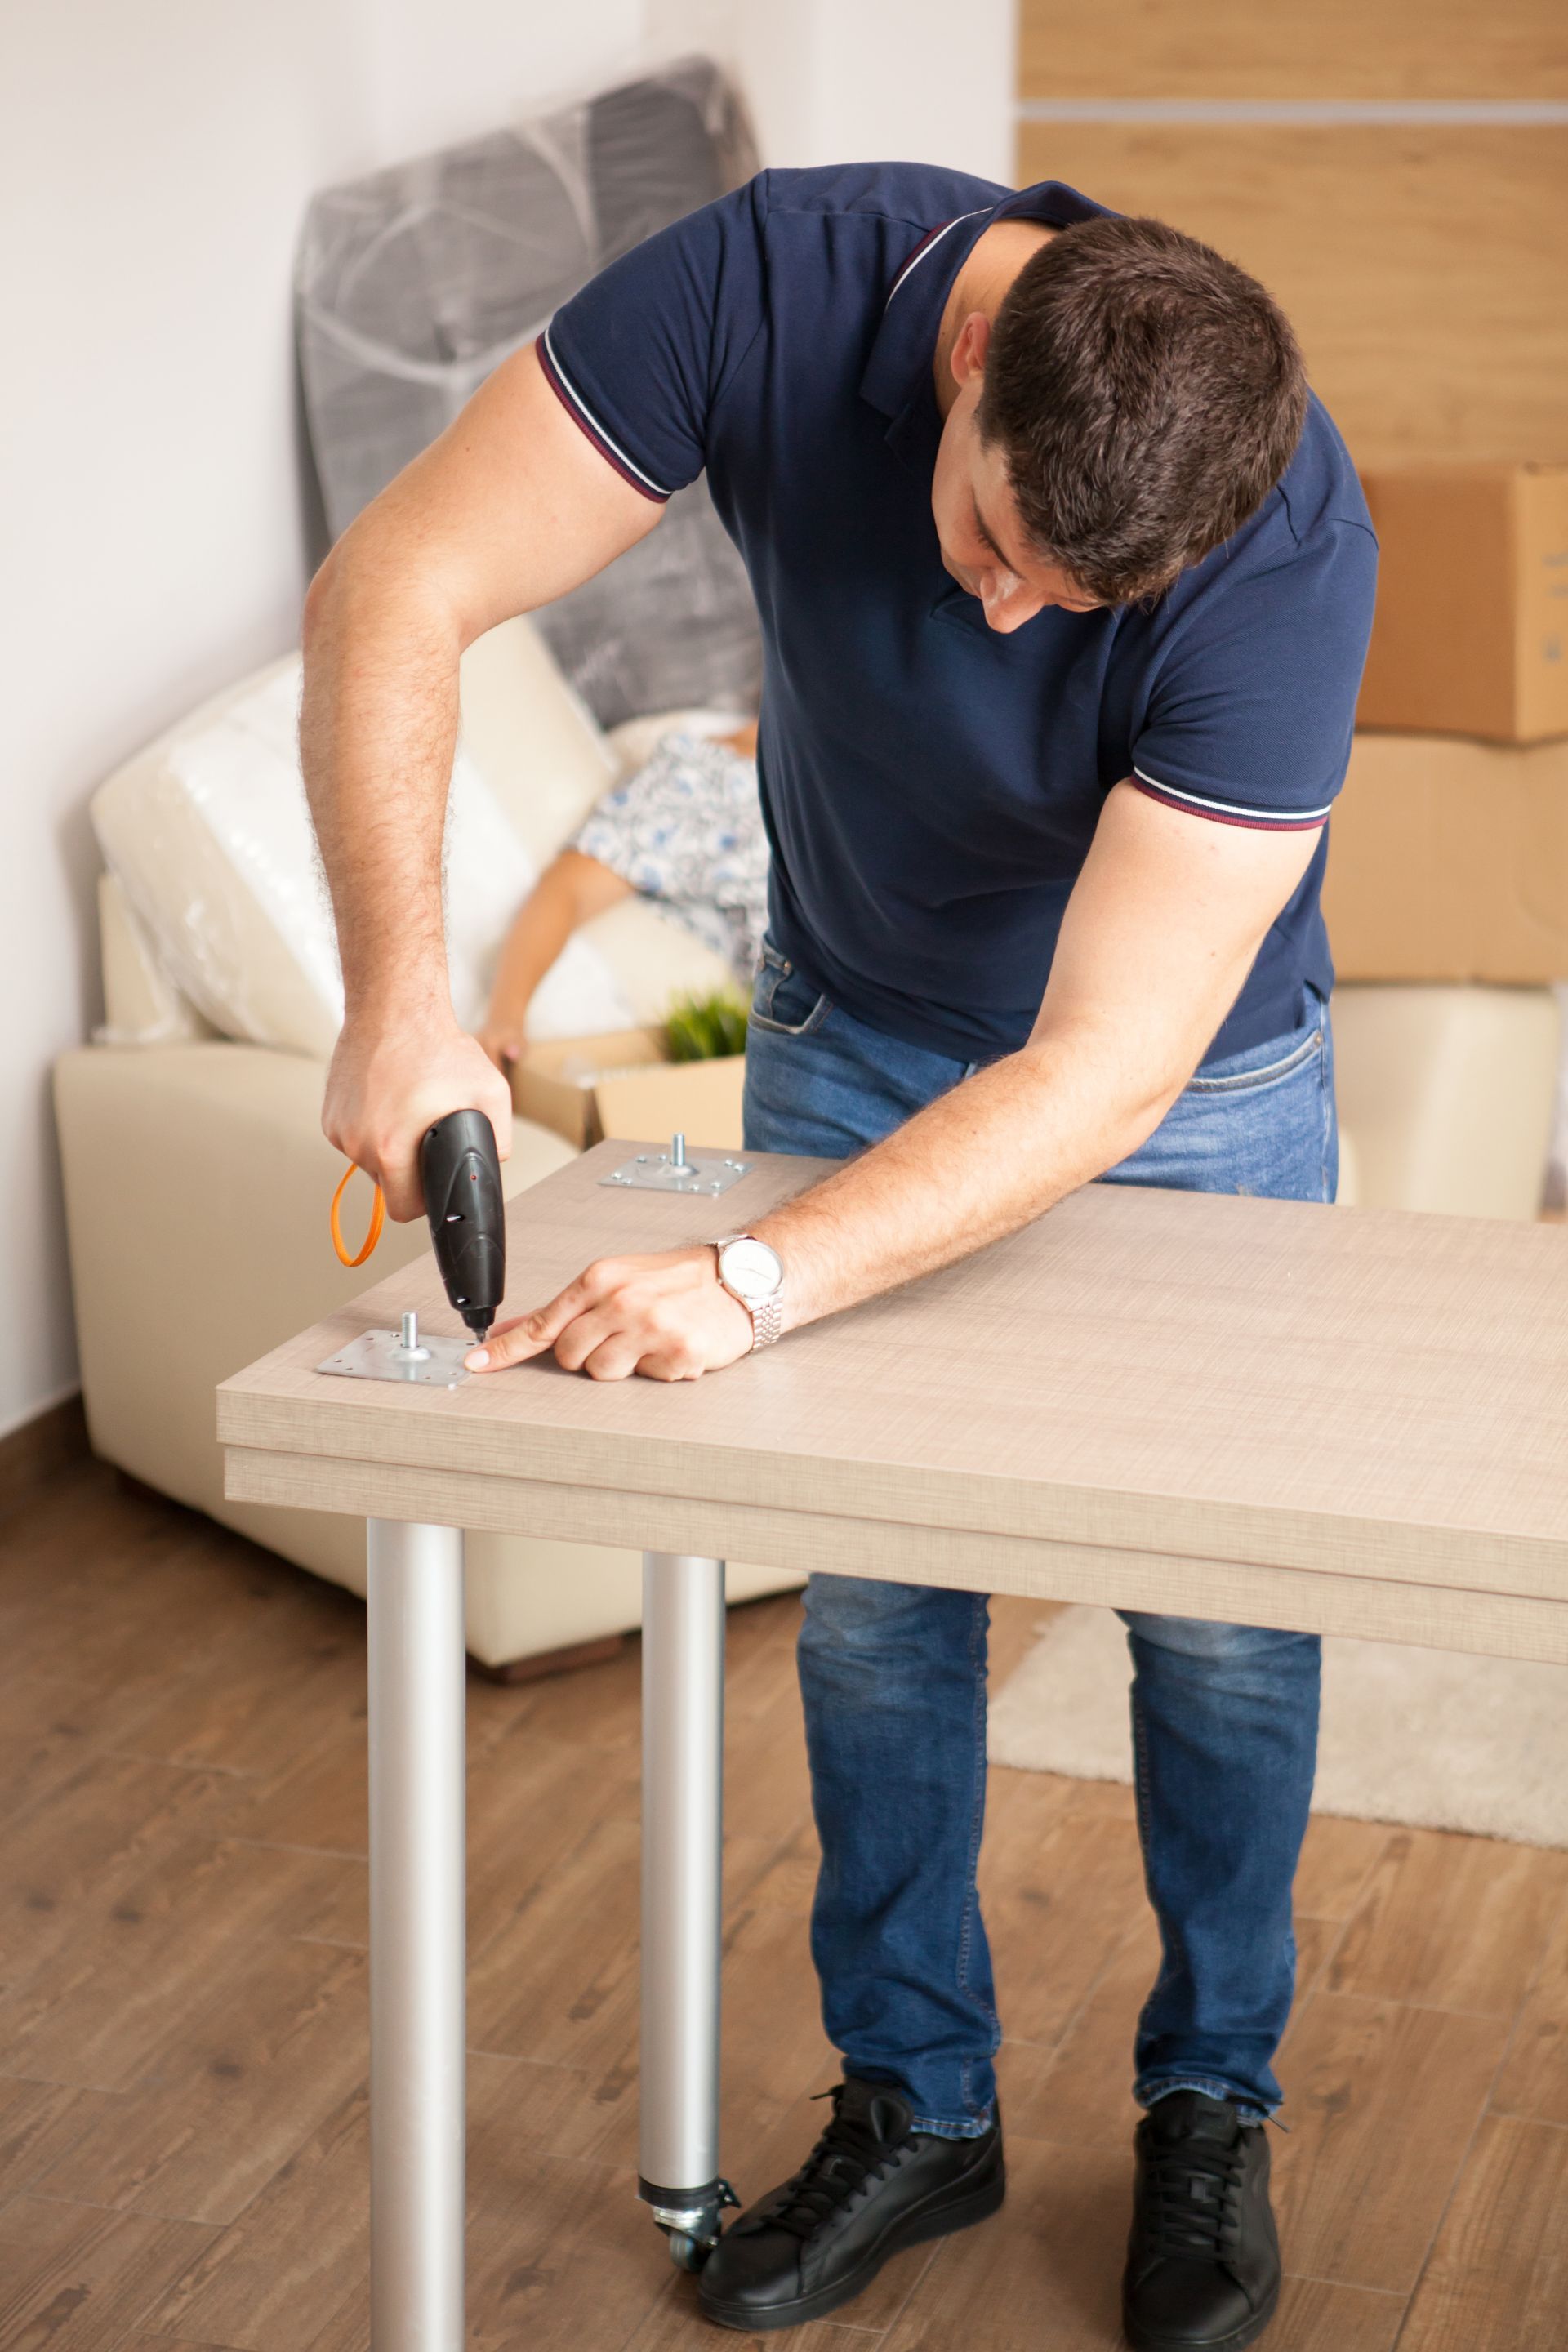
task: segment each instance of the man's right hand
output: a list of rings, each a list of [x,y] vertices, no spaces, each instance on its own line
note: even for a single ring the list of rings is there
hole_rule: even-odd
[[[490,1118],[500,1160],[509,1159],[512,1137],[510,1087],[477,1041],[448,1020],[441,1024],[346,1026],[341,1034],[329,1073],[321,1125],[333,1146],[382,1185],[388,1214],[397,1222],[412,1221],[424,1208],[417,1155],[428,1126],[455,1109],[476,1108]]]

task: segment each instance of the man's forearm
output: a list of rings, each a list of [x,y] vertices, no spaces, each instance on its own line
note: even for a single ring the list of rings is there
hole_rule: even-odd
[[[1136,1149],[1158,1123],[1185,1076],[1158,1076],[1128,1063],[1101,1033],[1046,1036],[967,1079],[833,1176],[757,1223],[756,1234],[777,1250],[785,1266],[785,1328],[831,1314],[949,1264],[1019,1228]]]
[[[459,659],[466,646],[504,621],[569,593],[652,529],[661,512],[605,461],[567,414],[530,348],[501,362],[436,442],[413,461],[349,528],[313,585],[305,613],[306,687],[300,730],[304,773],[336,919],[347,1016],[329,1071],[322,1125],[330,1140],[381,1182],[393,1218],[419,1212],[418,1146],[425,1127],[455,1108],[477,1108],[491,1120],[503,1158],[511,1144],[510,1091],[479,1043],[458,1030],[450,1000],[444,940],[442,866],[447,797],[458,730]]]
[[[401,581],[372,540],[357,547],[352,531],[314,583],[306,611],[304,695],[300,734],[305,782],[336,918],[348,1023],[370,1007],[382,1019],[399,1012],[450,1019],[443,933],[442,863],[447,797],[457,735],[459,645],[455,623],[437,599]]]
[[[1073,1189],[1101,1175],[1146,1140],[1191,1076],[1244,983],[1268,928],[1307,869],[1317,835],[1300,832],[1278,837],[1209,824],[1165,809],[1126,782],[1111,792],[1065,916],[1039,1019],[1026,1048],[960,1084],[856,1161],[758,1226],[786,1265],[785,1322],[811,1320],[952,1262],[1033,1220]]]
[[[1202,824],[1122,784],[1111,792],[1062,925],[1037,1022],[1026,1047],[962,1083],[830,1178],[754,1223],[784,1262],[784,1327],[807,1323],[950,1264],[1022,1226],[1133,1152],[1156,1129],[1219,1031],[1268,929],[1313,856],[1315,836],[1276,836]],[[600,1378],[689,1379],[735,1361],[752,1347],[751,1317],[720,1282],[710,1246],[595,1262],[549,1302],[492,1332],[482,1368],[494,1371],[552,1348],[564,1366]]]
[[[407,587],[359,547],[353,534],[312,592],[306,629],[306,691],[301,720],[302,764],[335,911],[346,1013],[328,1076],[322,1128],[338,1149],[377,1179],[394,1219],[416,1216],[422,1202],[416,1150],[423,1129],[454,1107],[479,1109],[490,1119],[503,1160],[510,1149],[510,1090],[480,1045],[458,1029],[451,1003],[444,938],[442,870],[446,807],[457,729],[458,632],[429,588]]]
[[[955,1261],[1024,1224],[1131,1150],[1153,1129],[1182,1079],[1159,1082],[1125,1063],[1106,1034],[1062,1033],[1037,1035],[1025,1050],[964,1081],[864,1155],[750,1228],[777,1250],[785,1267],[784,1328],[795,1328]],[[677,1381],[738,1360],[751,1346],[750,1318],[715,1279],[713,1250],[689,1248],[645,1257],[599,1261],[543,1307],[497,1327],[481,1353],[468,1360],[474,1370],[497,1370],[552,1348],[564,1366],[603,1380],[637,1372]]]

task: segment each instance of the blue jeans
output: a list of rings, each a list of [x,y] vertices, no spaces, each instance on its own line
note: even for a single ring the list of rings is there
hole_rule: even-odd
[[[984,1809],[988,1600],[981,1594],[835,1575],[811,1579],[798,1652],[821,1862],[811,1930],[826,2031],[851,2074],[901,2085],[923,2130],[966,2137],[985,2130],[995,2105],[994,2059],[1001,2035],[975,1877]],[[1133,1669],[1131,1707],[1138,1824],[1163,1958],[1136,2034],[1134,2094],[1144,2105],[1188,2086],[1233,2101],[1251,2119],[1271,2113],[1281,2097],[1270,2063],[1289,2011],[1296,1969],[1290,1895],[1315,1769],[1321,1645],[1307,1634],[1125,1612]],[[1203,1068],[1146,1143],[1102,1181],[1331,1202],[1338,1153],[1328,1007],[1312,993],[1293,1034]],[[768,946],[759,973],[748,1040],[744,1127],[749,1149],[846,1158],[878,1139],[970,1073],[965,1065],[874,1033],[818,995]]]

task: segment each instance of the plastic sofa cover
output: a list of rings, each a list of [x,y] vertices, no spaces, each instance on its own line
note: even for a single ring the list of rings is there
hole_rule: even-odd
[[[307,210],[296,265],[298,336],[306,414],[327,526],[332,538],[453,418],[485,375],[546,326],[555,308],[606,264],[657,230],[752,176],[758,160],[738,97],[711,62],[694,57],[519,124],[321,193]],[[567,674],[605,724],[682,703],[754,710],[760,688],[762,651],[745,571],[700,481],[671,499],[658,529],[599,577],[541,614],[539,625]]]
[[[121,767],[92,796],[92,822],[130,918],[106,938],[106,980],[112,978],[127,947],[141,946],[156,961],[166,1001],[153,1019],[153,1034],[177,1034],[180,1002],[221,1035],[324,1057],[331,1050],[343,1008],[332,924],[300,773],[296,732],[301,664],[295,653],[208,701]],[[486,635],[465,654],[460,676],[463,734],[451,786],[446,862],[451,992],[459,1019],[472,1026],[481,1015],[496,953],[514,912],[537,874],[622,770],[616,751],[569,688],[528,620],[518,618]],[[730,985],[727,963],[646,901],[627,900],[572,940],[531,1005],[530,1033],[537,1038],[578,1037],[655,1024],[675,994]],[[110,1029],[130,1034],[111,1009]]]

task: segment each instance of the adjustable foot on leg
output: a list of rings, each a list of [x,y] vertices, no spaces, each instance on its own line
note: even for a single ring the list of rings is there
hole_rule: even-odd
[[[695,2273],[702,2267],[721,2234],[723,2210],[740,2206],[740,2200],[729,2182],[721,2179],[697,2191],[671,2191],[639,2179],[639,2196],[651,2206],[655,2223],[667,2234],[671,2260],[678,2268]]]

